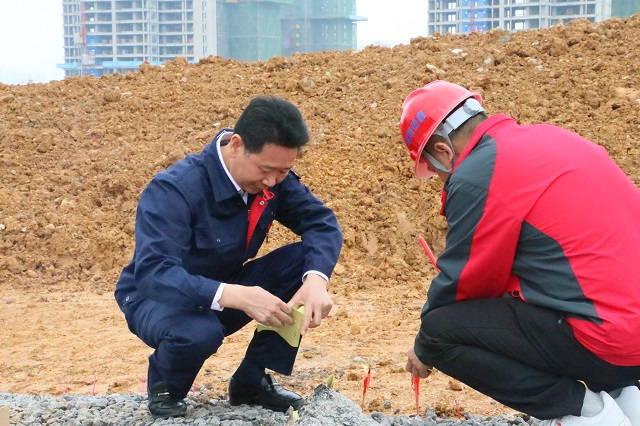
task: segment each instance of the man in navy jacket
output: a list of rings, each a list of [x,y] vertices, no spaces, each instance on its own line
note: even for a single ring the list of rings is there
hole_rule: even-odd
[[[343,238],[334,213],[312,194],[291,169],[301,149],[310,139],[300,111],[292,104],[280,97],[255,97],[241,115],[233,129],[222,130],[200,154],[191,155],[156,175],[141,195],[136,215],[135,250],[131,263],[123,269],[114,294],[131,331],[156,351],[149,357],[148,381],[149,411],[156,418],[183,416],[186,412],[185,397],[204,362],[217,351],[225,337],[239,330],[253,319],[266,325],[277,326],[293,323],[291,309],[304,304],[303,336],[310,327],[317,327],[332,309],[332,302],[326,287],[341,250]],[[230,380],[229,397],[231,405],[254,404],[279,411],[300,407],[304,401],[300,395],[282,388],[265,369],[287,375],[291,374],[297,351],[274,331],[254,333],[244,358]],[[281,247],[259,258],[254,259],[274,219],[301,237],[301,241]]]

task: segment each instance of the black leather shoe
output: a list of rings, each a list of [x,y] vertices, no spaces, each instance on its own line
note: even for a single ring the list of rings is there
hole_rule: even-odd
[[[171,397],[164,383],[160,382],[152,386],[148,391],[148,408],[151,414],[155,418],[165,418],[185,416],[187,408],[184,400],[178,400]]]
[[[260,385],[249,385],[238,382],[232,377],[229,384],[229,403],[234,406],[243,404],[252,405],[259,405],[265,408],[275,411],[286,412],[291,406],[295,411],[303,405],[304,401],[303,397],[294,392],[285,389],[278,384],[271,374],[267,374],[261,381]]]

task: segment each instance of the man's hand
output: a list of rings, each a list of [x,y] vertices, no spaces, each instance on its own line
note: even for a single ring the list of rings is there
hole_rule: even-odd
[[[433,371],[433,367],[428,366],[422,363],[419,359],[415,353],[412,347],[407,353],[408,358],[405,369],[406,371],[411,373],[415,377],[425,378],[429,376]]]
[[[333,303],[326,289],[327,283],[323,277],[313,273],[309,273],[306,277],[304,283],[288,303],[289,308],[294,308],[303,304],[304,307],[304,319],[301,331],[301,335],[305,335],[308,329],[317,327],[321,324],[321,320],[325,318],[332,309]]]
[[[293,324],[294,320],[291,316],[291,307],[285,303],[279,298],[260,287],[256,286],[249,287],[235,284],[227,284],[219,301],[220,307],[225,307],[242,310],[251,318],[265,325],[278,327],[287,324]]]

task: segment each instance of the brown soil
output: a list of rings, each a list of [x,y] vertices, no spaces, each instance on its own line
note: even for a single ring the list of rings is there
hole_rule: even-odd
[[[132,256],[135,207],[141,190],[156,172],[204,146],[220,128],[233,125],[243,106],[257,93],[282,94],[301,107],[315,142],[295,167],[305,183],[337,213],[345,235],[345,246],[330,286],[335,307],[327,320],[304,339],[293,377],[280,380],[307,395],[333,373],[337,389],[359,404],[362,398],[363,364],[371,364],[372,376],[364,411],[412,414],[416,407],[408,373],[404,372],[405,354],[419,325],[419,313],[434,271],[416,238],[424,236],[437,254],[443,249],[446,222],[438,214],[440,181],[416,181],[398,130],[401,101],[411,90],[439,77],[481,92],[489,113],[506,112],[522,122],[547,122],[560,125],[603,145],[636,184],[640,185],[640,62],[640,15],[593,24],[583,20],[545,30],[510,34],[503,32],[415,39],[403,46],[280,57],[259,63],[244,63],[211,57],[194,66],[178,59],[161,67],[142,66],[139,73],[99,78],[78,78],[25,86],[0,86],[0,305],[0,391],[53,394],[72,393],[140,392],[150,350],[129,332],[111,294],[119,272]],[[508,414],[512,411],[438,372],[421,384],[420,404],[451,415],[467,411],[481,415]],[[214,397],[225,397],[226,382],[239,361],[250,334],[250,327],[234,336],[205,365],[195,384],[208,387]],[[294,239],[289,232],[277,227],[267,249]]]

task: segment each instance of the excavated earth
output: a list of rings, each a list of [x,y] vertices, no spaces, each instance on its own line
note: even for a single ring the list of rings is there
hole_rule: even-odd
[[[150,349],[129,332],[112,296],[119,271],[132,257],[135,208],[139,194],[153,175],[192,152],[199,152],[220,128],[232,126],[249,99],[258,94],[278,94],[300,106],[314,140],[295,167],[304,182],[335,211],[344,230],[345,244],[329,287],[335,304],[330,316],[304,339],[293,376],[279,380],[306,395],[333,374],[337,390],[361,405],[365,364],[372,367],[371,383],[364,402],[364,412],[415,413],[415,400],[408,373],[404,372],[405,356],[419,325],[419,316],[434,270],[417,240],[423,235],[438,255],[443,249],[446,223],[440,215],[440,180],[417,181],[398,131],[401,102],[409,92],[433,80],[442,78],[482,93],[488,113],[506,112],[522,123],[548,122],[573,130],[605,147],[634,183],[640,186],[640,15],[593,24],[584,19],[542,30],[510,33],[499,30],[462,36],[438,35],[391,48],[369,47],[359,51],[314,53],[253,63],[210,57],[192,66],[180,58],[156,68],[144,63],[139,72],[98,78],[84,77],[23,86],[0,86],[0,391],[33,394],[141,393]],[[466,412],[484,416],[514,412],[437,371],[420,385],[420,405],[451,416]],[[217,398],[225,398],[227,380],[237,365],[252,331],[251,326],[235,335],[204,366],[194,385]],[[276,226],[265,250],[296,239],[288,230]]]

